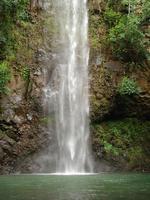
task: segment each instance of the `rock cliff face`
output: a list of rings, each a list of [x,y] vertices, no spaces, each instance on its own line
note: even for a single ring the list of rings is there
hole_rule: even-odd
[[[2,95],[0,98],[0,148],[1,155],[0,158],[0,173],[7,173],[14,172],[17,164],[21,162],[27,157],[35,152],[38,152],[41,148],[47,144],[48,139],[46,129],[42,122],[41,122],[43,118],[42,91],[44,83],[43,70],[40,61],[42,54],[40,50],[40,46],[42,39],[42,33],[43,29],[42,22],[42,17],[38,17],[37,12],[33,11],[32,14],[32,22],[23,23],[17,22],[15,30],[12,30],[12,34],[16,35],[17,39],[15,56],[11,59],[10,59],[9,63],[11,66],[11,79],[8,85],[9,91],[7,95]]]
[[[110,61],[105,61],[96,65],[96,62],[91,66],[90,71],[90,95],[91,127],[91,131],[94,155],[95,155],[96,159],[100,161],[96,166],[101,171],[101,164],[104,160],[111,164],[112,168],[111,169],[112,171],[114,166],[120,170],[128,170],[145,171],[149,171],[149,163],[150,163],[148,150],[150,147],[150,136],[149,138],[150,124],[149,122],[150,118],[150,95],[149,91],[150,85],[149,77],[150,75],[150,71],[148,68],[140,69],[130,72],[126,70],[120,62],[116,61],[108,60]],[[137,95],[127,95],[123,96],[118,94],[118,87],[124,76],[128,76],[136,81],[141,92]]]
[[[148,63],[141,66],[137,66],[138,64],[133,63],[130,66],[128,63],[120,61],[112,56],[112,52],[106,41],[106,37],[108,36],[108,27],[105,22],[104,17],[107,6],[106,7],[107,1],[95,0],[91,0],[89,3],[90,28],[89,29],[90,47],[91,47],[89,79],[90,87],[90,105],[91,129],[93,148],[96,158],[101,161],[106,160],[122,170],[150,170],[148,166],[150,163],[148,150],[150,142],[149,134],[150,106],[150,94],[149,90],[150,86],[150,71]],[[119,93],[119,88],[125,78],[135,82],[137,87],[139,88],[139,92],[134,94],[129,94],[131,87],[127,84],[124,88],[128,94],[124,95]],[[143,29],[148,30],[148,24]],[[122,12],[127,12],[125,11],[118,7]]]
[[[150,94],[149,90],[150,84],[149,75],[150,77],[150,71],[148,67],[146,67],[143,69],[137,69],[133,71],[127,71],[123,64],[117,61],[110,60],[108,61],[104,61],[97,65],[96,62],[90,68],[90,91],[91,113],[91,120],[100,122],[106,119],[114,117],[114,118],[121,117],[133,117],[149,119],[150,113]],[[122,96],[118,94],[118,88],[120,83],[125,76],[129,77],[132,79],[136,80],[137,84],[140,89],[140,93],[137,95]]]

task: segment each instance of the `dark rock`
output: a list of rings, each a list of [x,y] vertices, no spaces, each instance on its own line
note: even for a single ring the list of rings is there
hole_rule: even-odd
[[[0,160],[2,160],[4,156],[4,152],[2,148],[0,146]]]
[[[123,65],[116,61],[112,61],[106,62],[102,61],[101,65],[91,65],[90,70],[90,101],[91,119],[94,123],[94,121],[101,121],[107,118],[128,117],[136,117],[149,119],[150,113],[150,90],[149,92],[150,84],[149,78],[150,74],[150,70],[145,67],[144,70],[139,69],[128,71]],[[118,95],[117,89],[120,82],[124,76],[127,76],[135,79],[141,91],[138,95],[128,96],[129,95],[123,96]]]

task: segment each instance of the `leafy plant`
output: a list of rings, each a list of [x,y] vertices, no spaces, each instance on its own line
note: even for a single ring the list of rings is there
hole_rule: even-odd
[[[93,48],[95,49],[100,48],[101,44],[100,35],[99,31],[101,23],[101,19],[100,16],[96,15],[93,15],[91,12],[90,14],[90,19],[89,17],[90,23],[89,22],[90,26],[89,28],[90,38],[90,43],[92,47]]]
[[[149,136],[150,128],[150,122],[148,121],[142,121],[135,118],[125,118],[125,119],[109,121],[102,122],[101,124],[93,124],[92,126],[92,130],[94,137],[94,144],[93,148],[95,145],[98,147],[104,148],[102,150],[104,158],[109,160],[113,160],[119,163],[119,165],[122,163],[124,167],[132,168],[137,167],[146,166],[149,162],[149,148],[150,134]],[[142,162],[142,166],[140,161],[139,160],[139,158]]]
[[[105,13],[104,14],[104,18],[105,22],[109,25],[110,28],[115,25],[116,25],[119,20],[121,17],[120,13],[115,11],[112,9],[108,9],[110,8],[106,9]]]
[[[26,66],[22,69],[21,74],[24,81],[28,81],[30,77],[30,71],[29,67]]]
[[[142,62],[146,59],[147,55],[144,40],[144,35],[140,29],[139,28],[140,21],[139,18],[133,15],[129,15],[131,16],[122,17],[119,21],[117,25],[110,29],[108,37],[108,40],[112,48],[112,51],[115,56],[121,60],[128,62]]]
[[[106,141],[105,140],[103,144],[104,146],[104,151],[105,149],[106,153],[109,153],[115,156],[118,156],[119,154],[119,152],[117,148],[110,143],[109,143]]]
[[[28,20],[28,13],[27,6],[29,2],[28,0],[1,0],[0,3],[0,14],[1,12],[0,19],[0,28],[1,26],[0,33],[0,47],[1,45],[0,52],[0,59],[5,59],[6,55],[8,55],[10,48],[13,48],[14,39],[12,35],[12,31],[17,22],[19,22],[19,20]]]
[[[132,63],[137,63],[142,64],[147,60],[149,59],[149,42],[146,36],[149,33],[145,32],[148,30],[143,28],[143,25],[147,24],[148,26],[149,20],[150,6],[150,2],[147,0],[118,0],[120,1],[114,0],[108,0],[105,2],[107,2],[106,6],[107,8],[104,14],[104,21],[107,27],[107,43],[114,56],[115,57],[120,60],[125,62]]]
[[[146,23],[146,21],[148,25],[150,18],[150,1],[148,0],[143,0],[144,3],[142,5],[142,17],[141,15],[142,21],[141,19],[142,23]]]
[[[2,62],[0,65],[0,94],[6,94],[8,92],[8,88],[7,85],[10,80],[11,76],[10,75],[10,70],[8,64],[6,62]]]
[[[139,94],[140,90],[140,89],[137,84],[134,80],[127,77],[124,77],[118,87],[118,90],[117,90],[120,95],[132,95]]]
[[[138,3],[140,3],[140,0],[122,0],[122,5],[129,7],[128,8],[128,14],[132,13],[133,11],[134,13],[135,8]]]
[[[106,0],[107,4],[107,7],[114,9],[115,11],[119,11],[122,5],[121,6],[122,0]]]

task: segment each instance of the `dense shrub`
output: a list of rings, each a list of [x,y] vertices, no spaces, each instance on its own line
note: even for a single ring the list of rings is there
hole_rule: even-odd
[[[106,9],[103,16],[104,16],[104,21],[107,27],[107,43],[112,52],[113,56],[122,61],[130,63],[143,63],[147,60],[149,59],[149,52],[148,50],[149,46],[149,42],[146,36],[148,33],[144,27],[143,26],[144,24],[148,25],[149,24],[150,16],[150,2],[147,0],[122,0],[116,1],[108,0],[107,3]]]
[[[140,23],[139,18],[133,15],[131,15],[129,16],[123,17],[119,20],[118,24],[110,29],[108,37],[108,40],[110,44],[112,49],[112,53],[118,58],[121,60],[128,62],[141,62],[145,60],[146,58],[146,50],[144,40],[144,36],[143,32],[139,29],[139,25]]]
[[[24,81],[28,81],[30,77],[30,71],[29,67],[25,66],[26,67],[22,68],[21,74]]]
[[[107,4],[107,7],[110,8],[114,9],[115,11],[119,11],[121,9],[122,5],[122,0],[106,0]]]
[[[0,41],[0,59],[5,59],[6,54],[8,54],[10,49],[13,45],[13,41],[12,34],[11,35],[13,28],[14,24],[18,23],[17,22],[17,20],[28,20],[29,16],[28,14],[27,7],[29,1],[27,0],[1,0],[0,3]]]
[[[146,23],[149,24],[150,20],[150,1],[148,0],[143,0],[144,2],[142,6],[142,14],[141,19],[142,23]]]
[[[149,163],[149,145],[150,137],[149,133],[150,129],[150,122],[148,121],[142,121],[135,118],[124,118],[126,119],[103,122],[100,124],[96,124],[92,125],[92,129],[94,136],[94,145],[100,145],[98,146],[102,148],[104,158],[109,160],[113,160],[119,163],[119,166],[122,162],[123,166],[123,167],[130,168],[148,168],[147,164]]]
[[[89,34],[90,38],[90,45],[93,46],[91,47],[95,49],[100,48],[101,43],[99,29],[100,29],[101,21],[101,17],[98,15],[93,15],[93,13],[90,13],[89,23],[90,27],[89,26],[90,32],[90,36]]]
[[[116,25],[119,20],[121,16],[120,13],[115,11],[111,9],[106,9],[105,13],[104,14],[104,18],[105,22],[109,25],[110,28],[115,25]]]
[[[6,16],[7,14],[7,17],[12,16],[17,15],[17,13],[25,9],[29,1],[30,0],[1,0],[0,3],[0,13],[1,13]]]
[[[0,96],[2,94],[6,94],[8,91],[7,85],[10,80],[11,76],[10,77],[10,72],[8,64],[6,62],[2,62],[0,65]]]
[[[123,95],[132,95],[139,94],[140,90],[140,89],[137,84],[134,80],[127,77],[124,77],[118,87],[118,94]]]

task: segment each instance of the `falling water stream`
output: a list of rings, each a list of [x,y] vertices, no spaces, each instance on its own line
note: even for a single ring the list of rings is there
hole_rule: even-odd
[[[88,23],[87,0],[53,0],[53,4],[55,15],[56,22],[57,26],[57,38],[59,45],[57,50],[57,54],[56,65],[57,71],[56,75],[58,80],[58,91],[55,100],[55,105],[56,127],[57,137],[59,152],[59,156],[57,164],[57,172],[74,174],[75,173],[83,173],[92,171],[92,163],[90,157],[89,144],[89,119],[88,117],[89,113],[88,90],[88,61],[89,57],[88,38]]]

